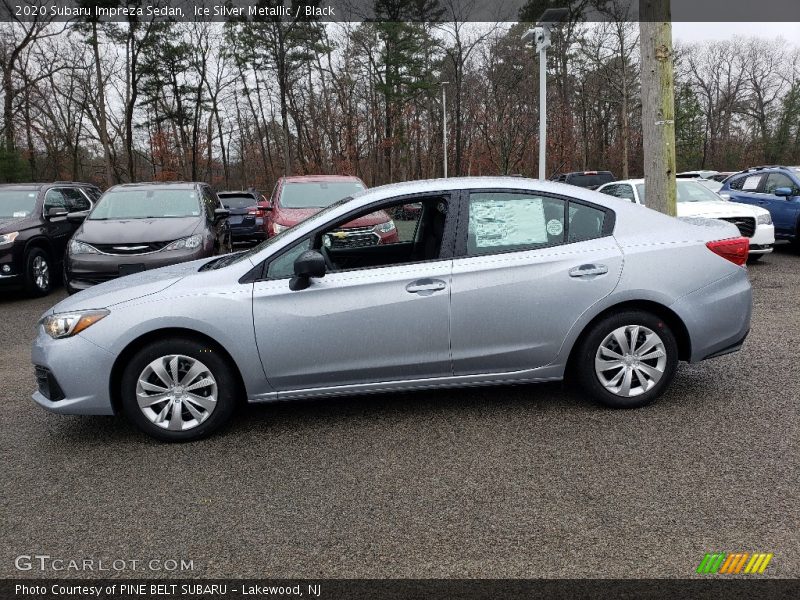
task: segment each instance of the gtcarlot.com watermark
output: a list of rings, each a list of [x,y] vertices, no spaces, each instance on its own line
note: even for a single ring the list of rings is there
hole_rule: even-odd
[[[193,560],[165,558],[141,559],[117,558],[75,558],[57,557],[44,554],[23,554],[15,557],[14,566],[19,571],[76,573],[77,572],[105,572],[109,573],[129,571],[150,572],[181,572],[194,571],[195,567]]]

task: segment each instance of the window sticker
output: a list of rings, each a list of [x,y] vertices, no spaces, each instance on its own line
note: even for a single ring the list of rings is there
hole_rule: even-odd
[[[753,191],[757,189],[762,176],[760,175],[756,175],[747,177],[743,184],[742,189],[744,191]]]
[[[28,216],[28,212],[24,211],[16,211],[12,213],[12,218],[23,218],[27,216]]]
[[[547,233],[552,236],[559,236],[563,231],[563,224],[559,220],[555,219],[551,219],[551,220],[547,222]]]
[[[475,241],[478,248],[505,246],[530,245],[547,243],[548,239],[545,221],[543,202],[541,198],[507,200],[487,199],[474,199],[471,204],[469,228],[475,233]]]

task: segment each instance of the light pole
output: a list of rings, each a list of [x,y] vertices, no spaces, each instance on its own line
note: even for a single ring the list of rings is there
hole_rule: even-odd
[[[443,146],[443,177],[448,178],[448,157],[447,134],[446,95],[446,86],[451,82],[445,81],[440,82],[442,93],[442,124]]]
[[[538,175],[540,180],[546,179],[546,67],[546,50],[551,46],[551,32],[553,25],[563,20],[568,15],[568,9],[549,9],[545,10],[536,26],[522,35],[522,42],[535,42],[539,57],[539,160]]]

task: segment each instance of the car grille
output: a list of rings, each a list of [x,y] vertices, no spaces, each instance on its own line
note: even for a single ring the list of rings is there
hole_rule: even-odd
[[[332,248],[356,248],[374,246],[380,244],[380,237],[374,232],[372,227],[360,227],[354,228],[339,229],[328,234]]]
[[[54,376],[47,368],[37,365],[35,368],[35,375],[39,392],[46,398],[52,401],[57,401],[62,400],[65,398],[64,394]]]
[[[753,236],[755,232],[756,226],[755,218],[743,217],[732,217],[719,219],[736,225],[739,230],[741,235],[748,238]]]
[[[162,242],[139,243],[121,244],[123,243],[112,244],[90,244],[102,253],[113,255],[132,255],[145,254],[158,251],[169,245],[170,241],[164,241]]]

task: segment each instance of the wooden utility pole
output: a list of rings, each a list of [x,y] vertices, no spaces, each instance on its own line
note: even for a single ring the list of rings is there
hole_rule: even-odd
[[[648,207],[672,216],[676,216],[676,185],[675,174],[676,166],[675,143],[673,55],[672,42],[670,0],[639,0],[639,12],[641,55],[641,84],[644,162],[644,175],[646,182],[646,203]]]

